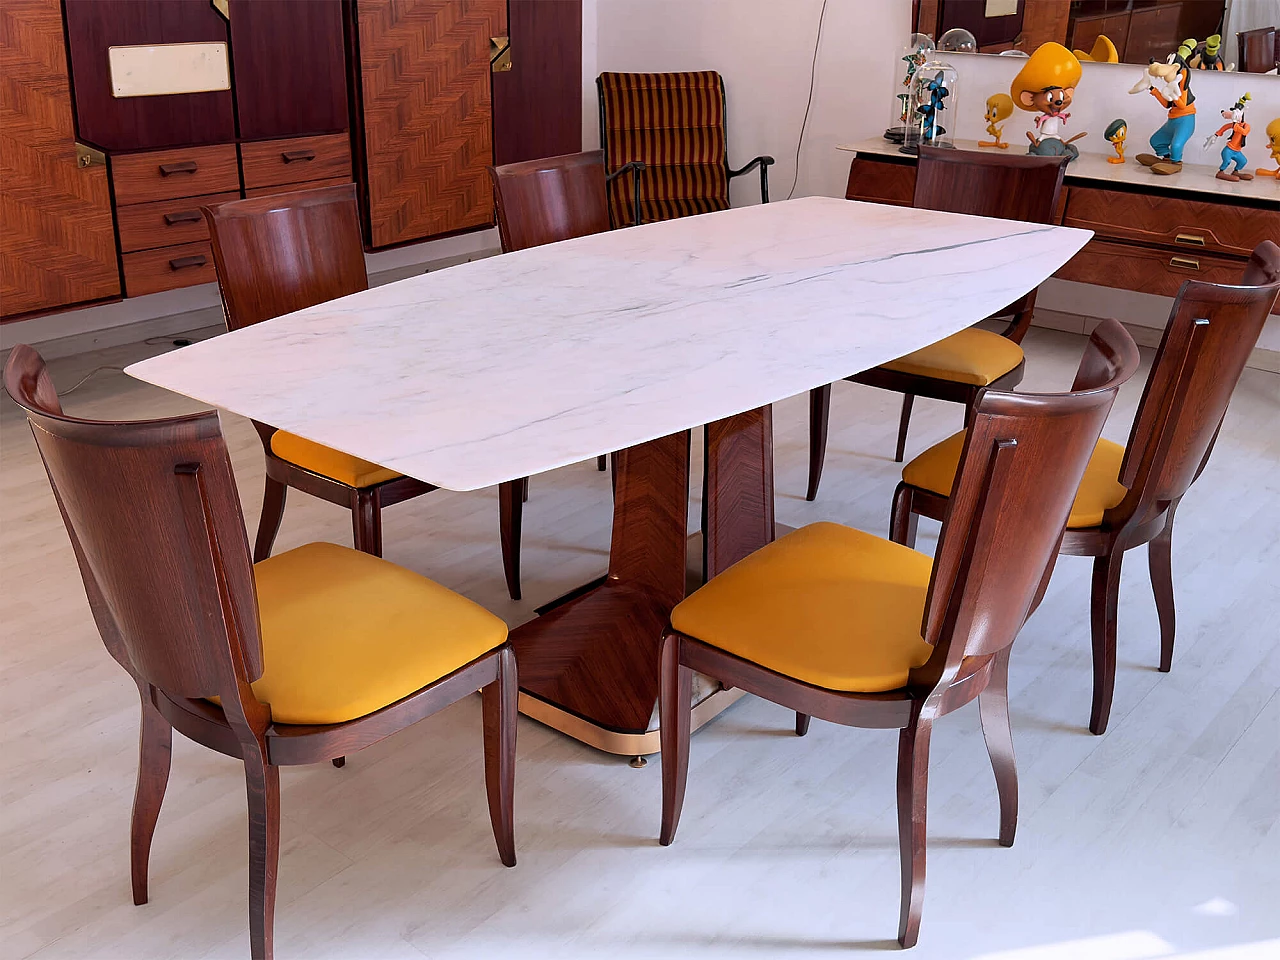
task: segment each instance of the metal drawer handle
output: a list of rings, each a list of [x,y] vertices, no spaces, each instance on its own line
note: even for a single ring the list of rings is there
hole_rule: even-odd
[[[282,158],[285,164],[300,161],[309,161],[315,159],[316,153],[312,150],[297,150],[282,152]]]
[[[183,161],[178,163],[160,164],[159,169],[161,175],[167,177],[174,174],[183,173],[196,173],[198,168],[196,161]]]
[[[1178,257],[1176,256],[1170,259],[1169,266],[1172,267],[1189,269],[1198,271],[1200,268],[1199,260],[1185,257]]]
[[[1177,234],[1175,238],[1175,242],[1181,244],[1202,247],[1206,246],[1206,241],[1205,236],[1188,234]]]
[[[207,258],[203,255],[193,255],[170,259],[169,262],[170,270],[176,271],[187,268],[200,267],[207,265]]]
[[[183,223],[194,223],[199,222],[203,219],[200,210],[190,210],[164,214],[164,220],[166,224],[171,226]]]

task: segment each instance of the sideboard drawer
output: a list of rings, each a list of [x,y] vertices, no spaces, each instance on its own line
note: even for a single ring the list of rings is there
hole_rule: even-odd
[[[915,162],[898,163],[867,158],[860,156],[852,159],[846,191],[845,199],[878,202],[902,206],[912,206],[916,176]]]
[[[241,144],[240,148],[244,171],[244,180],[247,191],[263,187],[317,180],[339,178],[350,180],[352,176],[349,137],[345,134],[339,134]]]
[[[127,205],[183,197],[191,197],[239,190],[240,183],[235,144],[218,145],[113,156],[111,161],[113,182],[117,207]]]
[[[209,236],[207,223],[199,208],[239,199],[238,191],[205,196],[175,199],[125,206],[118,209],[117,216],[121,251],[127,253],[159,247],[207,240]]]
[[[1247,257],[1260,241],[1280,237],[1280,212],[1234,204],[1213,203],[1188,199],[1178,196],[1132,193],[1071,185],[1069,189],[1063,225],[1094,230],[1099,237],[1123,239],[1185,251],[1193,258],[1200,252],[1228,254]]]
[[[1058,279],[1115,287],[1164,296],[1175,296],[1184,280],[1193,279],[1216,283],[1238,284],[1246,262],[1240,259],[1188,251],[1156,249],[1094,239],[1053,275]]]
[[[171,289],[216,281],[211,244],[206,241],[165,247],[125,254],[123,258],[124,277],[127,296],[134,297]]]

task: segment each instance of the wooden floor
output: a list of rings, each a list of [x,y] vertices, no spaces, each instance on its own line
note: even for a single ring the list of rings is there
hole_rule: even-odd
[[[893,779],[896,735],[815,723],[807,739],[794,739],[790,713],[748,697],[695,737],[685,812],[676,844],[659,848],[660,763],[637,770],[522,718],[517,773],[517,868],[499,866],[485,812],[477,697],[333,767],[286,768],[276,944],[280,958],[519,958],[820,957],[897,948],[898,868]],[[934,734],[928,885],[918,957],[1035,960],[1280,956],[1280,376],[1249,369],[1238,389],[1211,464],[1180,507],[1173,555],[1180,629],[1172,674],[1157,674],[1158,636],[1143,550],[1128,555],[1120,608],[1120,665],[1110,732],[1100,739],[1089,734],[1088,560],[1066,558],[1014,650],[1011,691],[1022,806],[1016,846],[998,848],[996,795],[973,705],[940,722]],[[6,398],[1,415],[3,843],[0,853],[0,958],[247,958],[245,794],[238,763],[176,737],[172,780],[153,849],[150,905],[130,904],[127,843],[137,735],[136,691],[97,640],[69,547],[25,422]],[[610,519],[609,481],[588,462],[535,478],[526,512],[523,604],[507,601],[500,565],[495,492],[432,494],[386,511],[386,555],[475,599],[516,625],[542,603],[604,570]],[[796,397],[776,407],[778,519],[791,525],[829,518],[883,534],[898,469],[891,461],[898,397],[844,383],[835,388],[829,456],[819,501],[805,503],[806,401]],[[66,399],[69,412],[107,418],[160,416],[193,408],[191,403],[105,370]],[[1065,389],[1084,341],[1071,335],[1032,330],[1025,388]],[[347,513],[294,492],[277,547],[319,539],[350,543]],[[247,421],[224,419],[251,529],[256,528],[262,473],[261,447]],[[63,389],[100,364],[121,365],[164,347],[135,345],[54,362],[54,379]],[[919,400],[908,454],[959,428],[958,408]],[[1105,434],[1124,441],[1142,377],[1124,390]],[[937,526],[922,520],[921,549],[932,550]]]

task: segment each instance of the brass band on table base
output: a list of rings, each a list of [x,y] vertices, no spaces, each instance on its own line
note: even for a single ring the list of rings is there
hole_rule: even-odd
[[[660,727],[641,734],[616,732],[594,724],[545,701],[521,692],[519,696],[518,709],[523,714],[572,738],[604,752],[622,756],[644,756],[658,753],[660,749]],[[695,731],[713,719],[745,695],[746,691],[738,689],[721,689],[706,698],[692,708],[691,730]]]

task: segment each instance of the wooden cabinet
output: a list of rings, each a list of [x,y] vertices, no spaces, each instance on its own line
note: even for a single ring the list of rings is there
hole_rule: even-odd
[[[351,157],[349,140],[346,134],[331,135],[240,144],[244,185],[247,190],[276,186],[297,185],[318,180],[350,181],[351,177]]]
[[[358,0],[355,25],[360,83],[358,105],[363,129],[361,183],[371,247],[384,247],[493,223],[493,202],[487,166],[493,163],[490,37],[506,36],[506,0]]]
[[[77,157],[60,0],[5,0],[0,7],[0,315],[7,319],[79,303],[116,297],[120,291],[106,168],[100,162],[81,167]]]

